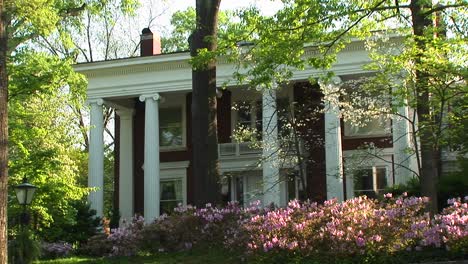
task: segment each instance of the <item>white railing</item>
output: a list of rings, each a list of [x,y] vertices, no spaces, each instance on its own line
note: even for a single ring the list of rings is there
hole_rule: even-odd
[[[220,158],[235,157],[245,156],[252,155],[257,155],[262,154],[262,148],[254,146],[249,142],[235,142],[233,143],[224,143],[218,144],[218,152]],[[286,149],[283,148],[282,152],[291,155],[296,155],[296,150],[290,146]],[[299,147],[300,154],[304,154],[304,147],[301,141]]]
[[[238,143],[226,143],[218,144],[218,151],[220,158],[225,157],[231,157],[247,155],[260,154],[262,153],[262,149],[253,147],[251,143],[249,142],[242,142]]]

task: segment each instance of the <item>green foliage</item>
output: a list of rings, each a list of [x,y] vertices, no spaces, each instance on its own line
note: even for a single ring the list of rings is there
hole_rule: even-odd
[[[468,195],[468,158],[460,158],[459,162],[458,160],[460,170],[456,172],[449,173],[448,175],[444,175],[439,179],[438,190],[439,205],[441,209],[447,205],[447,200],[456,197],[464,197]]]
[[[182,11],[178,11],[174,13],[171,19],[171,24],[173,28],[168,37],[162,39],[162,49],[163,53],[173,52],[188,51],[189,49],[189,37],[195,28],[196,12],[192,6],[187,9]],[[236,22],[236,13],[231,11],[220,11],[218,15],[218,39],[222,42],[237,33],[236,30],[237,25]],[[216,53],[208,55],[212,59],[216,54]]]
[[[438,208],[443,208],[447,206],[447,200],[456,197],[464,197],[468,195],[468,160],[465,158],[460,158],[458,162],[460,170],[455,172],[448,173],[447,175],[442,175],[439,179],[437,187],[438,197]],[[410,196],[421,196],[420,187],[420,183],[418,178],[413,178],[405,184],[401,185],[397,185],[386,189],[387,192],[391,192],[395,195],[400,195],[406,191]]]
[[[40,253],[40,245],[35,236],[30,232],[28,228],[23,229],[18,231],[13,240],[9,242],[8,247],[9,261],[12,263],[23,263],[27,264],[31,263],[39,257]]]
[[[162,38],[162,49],[163,53],[182,51],[186,51],[189,50],[189,46],[188,39],[191,33],[195,28],[196,13],[194,8],[190,7],[184,11],[178,11],[173,14],[171,20],[171,24],[174,28],[173,29],[167,38]]]
[[[13,186],[19,183],[23,177],[27,177],[29,181],[38,187],[31,209],[34,213],[39,234],[46,240],[52,240],[61,234],[67,234],[66,230],[59,231],[63,225],[76,223],[76,216],[77,210],[74,206],[74,202],[79,201],[87,194],[87,189],[79,186],[78,179],[80,175],[79,158],[84,158],[81,154],[78,135],[71,125],[73,121],[68,104],[70,93],[65,84],[72,83],[83,83],[82,77],[75,75],[68,62],[46,54],[23,49],[13,59],[11,63],[10,87],[11,95],[9,106],[10,161],[9,159],[10,174],[9,185]],[[16,215],[19,209],[17,203],[9,203],[9,215]],[[13,198],[13,188],[10,188],[10,194]]]
[[[393,186],[386,189],[384,193],[392,193],[395,195],[401,195],[406,192],[408,195],[413,196],[420,196],[420,183],[418,178],[411,178],[406,184],[396,185]]]
[[[117,213],[114,209],[114,201],[115,195],[114,195],[117,190],[115,188],[114,159],[114,153],[113,148],[109,148],[105,151],[104,166],[104,208],[106,208],[105,214],[109,219],[114,221],[113,224],[115,224],[116,217],[119,216],[114,214]],[[118,218],[117,221],[118,224]]]
[[[75,214],[71,216],[75,221],[66,221],[62,218],[55,218],[53,223],[50,227],[40,230],[39,234],[42,239],[46,241],[64,241],[78,246],[83,244],[91,237],[97,234],[101,219],[96,216],[96,212],[92,210],[87,202],[83,200],[71,202],[70,206],[76,210]]]

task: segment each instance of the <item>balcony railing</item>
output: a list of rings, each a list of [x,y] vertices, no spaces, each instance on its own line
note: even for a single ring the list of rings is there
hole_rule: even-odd
[[[263,153],[261,148],[256,148],[249,142],[242,142],[238,143],[237,142],[233,143],[226,143],[218,144],[219,158],[228,157],[242,156],[259,154]]]
[[[218,144],[218,152],[220,158],[237,157],[247,156],[252,155],[262,155],[262,147],[253,146],[253,144],[249,142],[235,142],[233,143],[224,143]],[[282,149],[282,153],[291,156],[297,155],[296,150],[293,146],[287,144],[281,144],[283,145]],[[301,141],[299,147],[299,151],[301,155],[304,153],[304,147]],[[283,146],[287,145],[287,147]]]

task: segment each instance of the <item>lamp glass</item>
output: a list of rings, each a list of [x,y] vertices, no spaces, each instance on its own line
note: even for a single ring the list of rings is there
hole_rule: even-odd
[[[34,196],[36,189],[37,188],[31,188],[27,190],[26,200],[26,204],[29,205],[31,202]]]
[[[27,190],[24,188],[15,188],[16,194],[17,199],[20,205],[25,205],[27,193]]]
[[[35,191],[37,187],[33,185],[26,182],[23,182],[23,183],[16,186],[15,189],[17,198],[20,205],[29,205],[31,202],[35,193]]]

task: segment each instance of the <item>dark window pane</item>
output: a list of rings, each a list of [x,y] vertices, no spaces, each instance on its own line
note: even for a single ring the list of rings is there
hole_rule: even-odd
[[[160,186],[160,208],[161,214],[164,213],[168,214],[172,213],[174,208],[183,203],[183,192],[182,188],[183,188],[181,179],[176,179],[174,180],[167,180],[161,181]]]
[[[296,180],[296,175],[294,174],[290,174],[292,175],[288,175],[288,199],[291,200],[295,199],[296,197],[296,183],[295,178]]]
[[[235,178],[236,190],[236,196],[237,200],[239,203],[239,205],[243,205],[244,200],[243,199],[244,194],[243,189],[243,178],[241,177],[237,177]]]
[[[367,168],[369,169],[363,169],[359,170],[354,173],[354,189],[357,190],[373,190],[372,168]]]
[[[384,168],[377,168],[377,189],[386,189],[384,188],[388,187],[386,175],[386,169]]]
[[[159,113],[160,129],[159,127],[160,141],[160,146],[183,146],[183,135],[182,112],[182,108],[163,108],[165,109],[160,109]]]

